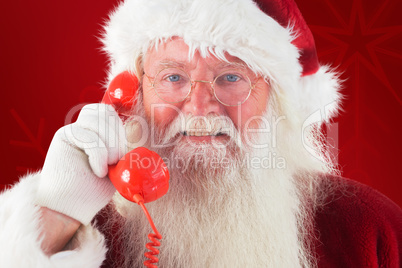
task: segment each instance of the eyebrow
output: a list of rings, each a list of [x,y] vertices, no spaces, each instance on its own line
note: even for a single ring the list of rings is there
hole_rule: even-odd
[[[243,62],[221,62],[213,66],[209,66],[209,69],[225,69],[229,68],[234,69],[240,68],[246,70],[248,69],[248,66]],[[189,62],[185,61],[169,60],[168,58],[167,60],[163,60],[158,63],[157,65],[162,68],[173,67],[184,69],[187,67],[188,69],[188,66]]]
[[[213,67],[216,69],[220,69],[235,68],[235,69],[239,68],[244,69],[248,69],[248,66],[243,62],[222,62]]]
[[[178,60],[165,60],[158,62],[158,66],[166,68],[167,67],[174,67],[181,68],[183,69],[186,65],[186,63],[188,64],[188,62],[176,61]]]

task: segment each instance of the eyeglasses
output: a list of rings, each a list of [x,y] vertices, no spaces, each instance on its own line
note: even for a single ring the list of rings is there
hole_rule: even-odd
[[[196,83],[209,83],[216,99],[222,104],[228,106],[237,106],[245,102],[249,97],[251,92],[257,83],[252,84],[250,79],[244,71],[240,69],[232,69],[226,70],[221,73],[212,81],[196,80],[192,80],[188,73],[182,69],[169,67],[159,71],[154,78],[145,74],[148,78],[158,97],[168,103],[178,103],[184,101],[190,94]]]

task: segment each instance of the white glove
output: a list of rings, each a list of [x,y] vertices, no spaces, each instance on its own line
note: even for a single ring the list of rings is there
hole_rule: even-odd
[[[108,165],[115,164],[126,152],[126,146],[125,133],[122,121],[112,106],[103,104],[89,104],[82,109],[76,122],[61,128],[57,131],[50,145],[40,177],[40,182],[37,193],[36,204],[60,212],[77,220],[85,225],[89,224],[92,219],[111,199],[115,191],[114,187],[107,176],[108,170]]]

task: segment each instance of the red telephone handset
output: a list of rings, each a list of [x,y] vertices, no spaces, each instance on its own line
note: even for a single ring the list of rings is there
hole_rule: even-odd
[[[167,193],[169,184],[169,173],[165,164],[158,154],[142,147],[138,147],[130,152],[121,160],[115,165],[109,167],[109,177],[117,190],[122,196],[131,201],[138,203],[138,196],[134,199],[134,195],[138,194],[143,197],[144,203],[153,201],[161,197]],[[121,116],[127,117],[130,113],[132,106],[135,102],[134,98],[139,85],[138,80],[135,76],[126,71],[116,76],[111,82],[102,100],[103,103],[112,105],[119,114]],[[137,161],[133,164],[133,157],[141,158],[141,161]]]
[[[150,259],[143,263],[148,267],[157,267],[152,263],[157,263],[158,259],[155,255],[159,254],[159,250],[153,247],[160,246],[160,242],[156,239],[161,239],[162,237],[155,227],[149,214],[144,204],[155,200],[161,197],[167,193],[169,185],[169,173],[166,165],[158,154],[143,147],[139,147],[127,153],[116,165],[109,166],[109,177],[118,192],[124,197],[130,201],[135,202],[141,206],[148,219],[155,234],[147,235],[152,242],[147,244],[147,248],[152,251],[146,252],[145,256]],[[126,118],[130,113],[132,106],[135,102],[135,94],[139,85],[138,79],[133,75],[126,71],[113,78],[102,100],[103,103],[112,105],[122,118]],[[133,157],[140,158],[141,161],[132,162]]]
[[[112,105],[119,114],[121,116],[125,116],[129,115],[132,107],[135,103],[135,96],[139,86],[138,78],[126,71],[116,76],[111,82],[108,87],[103,97],[102,102],[103,103]]]
[[[127,153],[125,157],[119,161],[116,165],[109,166],[109,177],[118,192],[124,197],[130,201],[138,203],[141,199],[145,203],[154,201],[167,193],[169,185],[169,173],[167,168],[160,156],[156,153],[143,147],[139,147]],[[133,163],[133,157],[135,157],[135,163]]]

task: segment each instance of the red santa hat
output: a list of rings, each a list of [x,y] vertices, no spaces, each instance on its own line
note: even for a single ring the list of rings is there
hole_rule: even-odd
[[[223,59],[226,52],[241,59],[256,73],[260,74],[269,79],[278,86],[279,100],[287,102],[287,107],[291,107],[292,113],[297,114],[301,120],[305,120],[314,114],[319,115],[319,119],[328,120],[337,112],[340,96],[339,91],[339,84],[337,76],[328,66],[320,66],[318,61],[313,37],[296,4],[293,0],[132,0],[125,0],[112,12],[106,25],[103,40],[105,50],[110,58],[109,81],[123,71],[130,71],[135,72],[136,63],[146,52],[150,46],[156,45],[175,36],[181,37],[192,51],[198,50],[202,55],[212,54]]]

